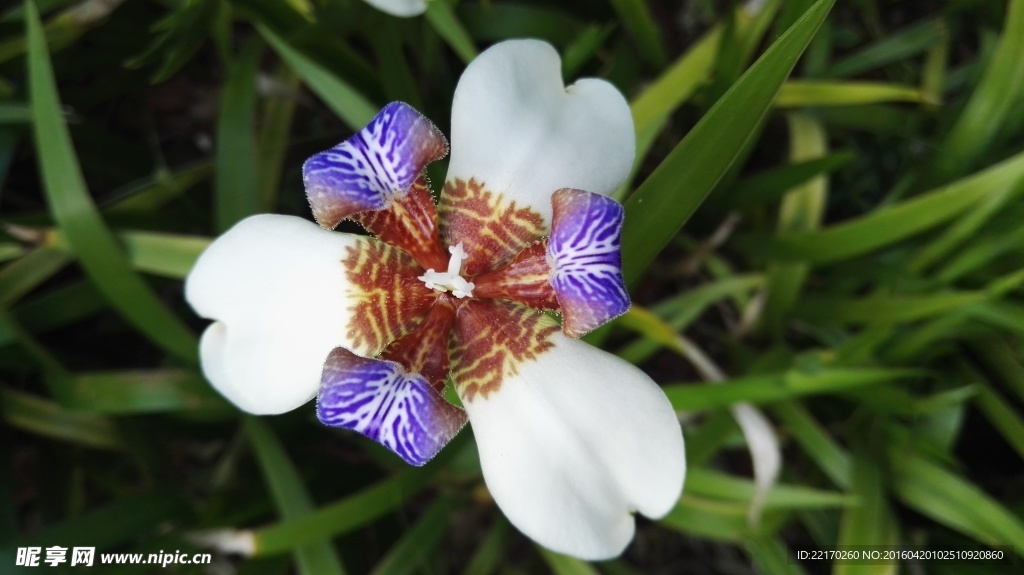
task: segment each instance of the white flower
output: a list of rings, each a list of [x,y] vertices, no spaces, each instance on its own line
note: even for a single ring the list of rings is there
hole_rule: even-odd
[[[318,416],[326,424],[351,429],[378,441],[412,464],[423,465],[470,420],[477,441],[484,478],[495,500],[516,527],[548,548],[590,560],[618,556],[634,535],[633,511],[655,518],[668,513],[680,495],[685,469],[682,434],[676,416],[660,388],[637,367],[575,339],[627,310],[630,304],[621,277],[619,246],[623,208],[606,197],[626,179],[634,156],[634,133],[628,104],[608,82],[588,78],[564,88],[557,53],[543,41],[523,40],[498,43],[470,64],[456,89],[452,115],[452,155],[445,187],[436,211],[423,175],[424,166],[447,153],[447,142],[430,122],[402,102],[390,104],[360,134],[308,160],[303,169],[308,198],[318,223],[329,229],[346,217],[359,222],[377,239],[332,232],[298,218],[267,215],[247,219],[218,239],[200,259],[187,280],[186,298],[201,315],[216,320],[202,336],[203,371],[217,389],[241,408],[257,414],[290,411],[316,395]],[[466,411],[447,403],[439,393],[450,375]],[[540,310],[556,311],[563,315],[562,328]]]
[[[394,16],[401,17],[410,17],[417,16],[425,12],[427,7],[427,0],[363,0],[367,3],[381,11]]]

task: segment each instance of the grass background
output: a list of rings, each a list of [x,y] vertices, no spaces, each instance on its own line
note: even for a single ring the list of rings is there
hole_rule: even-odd
[[[917,2],[768,0],[759,7],[708,1],[433,1],[422,18],[394,19],[356,0],[206,0],[106,2],[41,1],[0,11],[0,446],[0,573],[13,572],[17,546],[94,545],[98,552],[195,550],[183,535],[203,528],[253,529],[258,555],[246,560],[218,554],[212,567],[93,567],[94,572],[286,574],[391,573],[920,573],[920,565],[799,565],[787,559],[795,546],[911,544],[932,549],[1003,549],[1024,561],[1024,420],[1024,302],[1022,295],[1024,240],[1024,1]],[[464,433],[431,465],[413,470],[358,436],[320,427],[310,408],[273,418],[246,418],[212,392],[196,368],[196,337],[204,325],[181,300],[182,277],[210,238],[252,212],[308,214],[299,171],[303,159],[349,136],[392,99],[410,102],[447,133],[452,92],[467,60],[493,42],[516,37],[543,37],[562,52],[565,77],[598,76],[613,82],[631,101],[639,140],[634,174],[618,195],[628,209],[623,251],[635,309],[588,339],[640,366],[657,379],[683,417],[690,470],[682,499],[666,519],[639,522],[635,541],[621,559],[592,565],[545,552],[510,527],[486,494],[470,432]],[[754,487],[746,444],[729,408],[743,402],[755,405],[772,420],[783,448],[783,473],[756,527],[746,521]],[[928,573],[1011,573],[1011,564],[926,566]],[[430,168],[434,181],[443,181],[444,162]]]

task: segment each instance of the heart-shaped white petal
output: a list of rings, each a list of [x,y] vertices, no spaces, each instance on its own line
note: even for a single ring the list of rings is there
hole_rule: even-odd
[[[451,155],[447,181],[474,179],[484,184],[486,189],[537,211],[550,224],[552,193],[561,188],[574,188],[609,196],[625,179],[631,168],[635,151],[635,135],[629,106],[619,91],[607,81],[583,78],[567,88],[563,85],[560,57],[550,44],[536,40],[513,40],[496,44],[471,62],[462,76],[455,92],[452,112]]]
[[[381,11],[394,16],[401,17],[411,17],[420,15],[426,11],[427,4],[427,0],[365,0],[365,2]]]
[[[495,500],[512,523],[531,538],[552,550],[590,560],[606,559],[620,554],[634,534],[633,510],[653,518],[664,516],[679,499],[685,473],[684,444],[678,419],[663,392],[646,374],[620,358],[558,333],[553,336],[554,347],[535,360],[518,364],[516,375],[507,377],[495,393],[464,402],[479,449],[484,478]]]
[[[294,216],[259,215],[245,219],[223,234],[201,255],[186,280],[185,293],[187,301],[199,315],[216,321],[202,335],[200,349],[203,373],[218,391],[241,409],[258,415],[290,411],[312,399],[318,391],[323,364],[333,348],[340,346],[352,347],[345,334],[349,320],[350,286],[341,263],[347,248],[367,239],[358,236],[326,231],[313,223]]]

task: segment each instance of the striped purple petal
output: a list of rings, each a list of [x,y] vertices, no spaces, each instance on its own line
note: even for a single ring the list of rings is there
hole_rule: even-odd
[[[325,228],[333,228],[344,218],[363,211],[384,209],[395,199],[402,198],[427,164],[444,157],[448,150],[448,143],[442,133],[425,117],[409,105],[402,102],[394,102],[387,105],[367,126],[347,140],[331,149],[312,156],[303,164],[303,176],[308,200],[317,222]]]
[[[331,352],[324,367],[320,390],[317,401],[317,416],[325,425],[353,430],[385,446],[408,463],[417,466],[423,465],[436,455],[463,427],[467,419],[463,410],[449,403],[424,379],[417,374],[406,372],[398,363],[361,357],[340,347]]]
[[[581,190],[561,189],[552,195],[553,212],[552,231],[548,245],[548,256],[553,268],[550,278],[563,316],[563,330],[569,336],[578,337],[625,313],[630,308],[630,299],[623,280],[621,269],[620,242],[624,211],[619,203],[606,197]]]

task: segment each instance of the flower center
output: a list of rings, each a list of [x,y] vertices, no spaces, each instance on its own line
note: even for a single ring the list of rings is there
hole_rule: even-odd
[[[457,298],[472,297],[475,284],[464,279],[460,274],[463,260],[468,259],[468,254],[464,251],[462,242],[448,248],[451,255],[446,272],[437,272],[432,268],[428,269],[425,274],[416,278],[424,282],[427,288],[443,292],[449,292]]]

